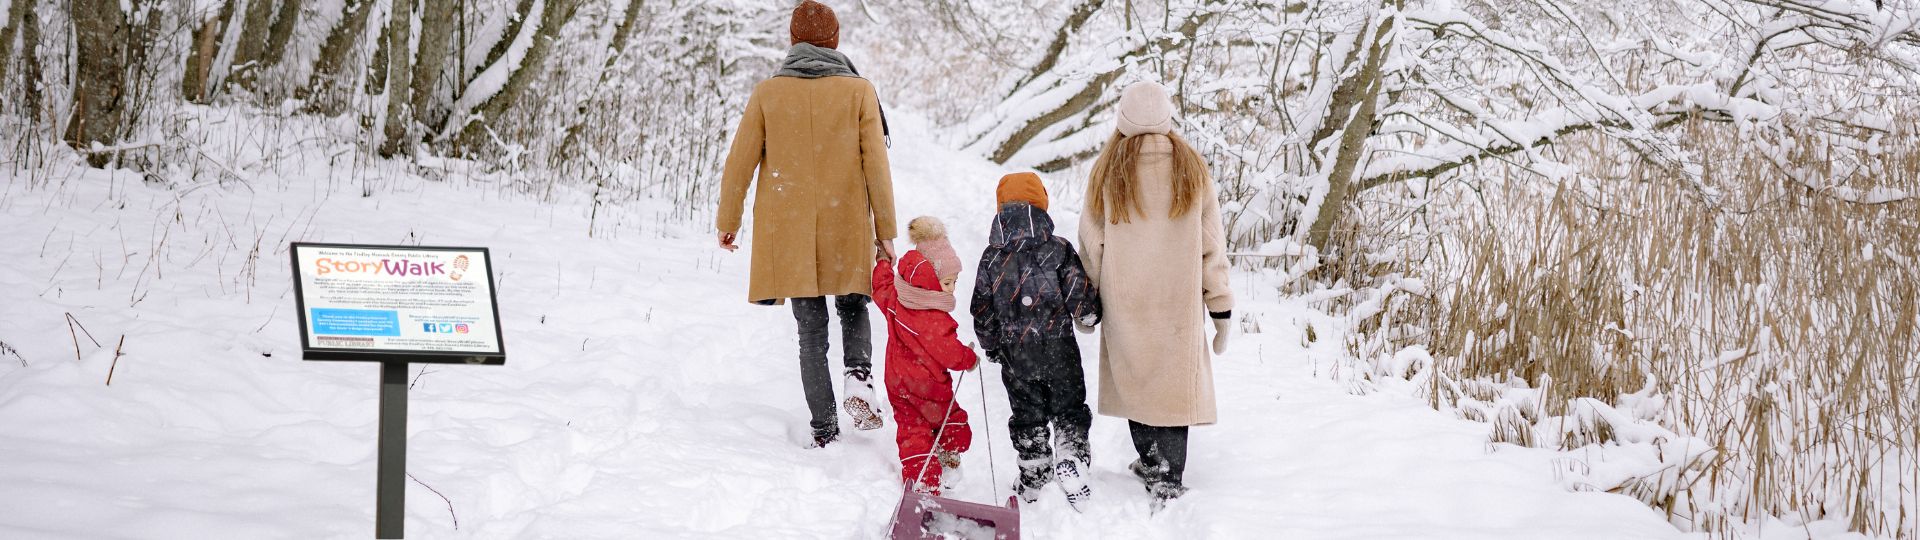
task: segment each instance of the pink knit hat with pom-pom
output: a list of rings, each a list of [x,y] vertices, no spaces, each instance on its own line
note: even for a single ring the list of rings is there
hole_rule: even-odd
[[[909,238],[920,252],[934,265],[937,274],[942,280],[957,277],[961,269],[961,260],[947,238],[944,223],[932,216],[924,216],[913,219],[909,224],[908,229]]]

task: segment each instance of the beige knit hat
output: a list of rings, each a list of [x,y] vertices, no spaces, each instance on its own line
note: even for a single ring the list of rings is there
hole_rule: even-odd
[[[1124,89],[1116,106],[1117,128],[1122,135],[1129,137],[1144,134],[1164,134],[1172,132],[1174,111],[1173,104],[1166,88],[1156,82],[1142,81],[1133,84]]]

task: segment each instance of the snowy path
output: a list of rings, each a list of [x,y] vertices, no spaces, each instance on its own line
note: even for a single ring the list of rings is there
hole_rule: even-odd
[[[615,211],[614,238],[587,239],[587,209],[501,199],[490,189],[456,189],[443,183],[400,179],[401,192],[361,198],[347,186],[330,192],[321,180],[176,195],[91,172],[59,191],[25,191],[22,179],[7,180],[0,207],[0,339],[20,354],[0,353],[0,538],[360,538],[372,533],[376,366],[299,361],[283,244],[291,239],[493,246],[510,358],[506,367],[429,366],[412,393],[410,473],[452,501],[414,483],[408,493],[408,530],[413,538],[870,538],[880,536],[898,496],[892,431],[856,432],[826,451],[798,447],[804,417],[789,311],[742,303],[748,256],[712,250],[701,226],[660,225],[649,206]],[[1096,508],[1077,515],[1054,493],[1024,510],[1030,538],[1679,538],[1656,513],[1623,496],[1568,492],[1555,483],[1548,458],[1524,450],[1488,448],[1484,426],[1453,419],[1402,395],[1353,396],[1312,371],[1316,359],[1341,354],[1334,344],[1303,345],[1301,327],[1321,314],[1279,298],[1252,273],[1235,276],[1245,315],[1258,318],[1264,333],[1243,336],[1216,365],[1222,422],[1194,431],[1188,496],[1156,516],[1124,466],[1134,457],[1121,420],[1097,416],[1093,432]],[[900,217],[931,213],[947,220],[970,267],[981,246],[998,170],[917,140],[896,140]],[[960,398],[974,415],[977,440],[959,498],[992,500],[983,443],[993,444],[1000,483],[1010,482],[1015,468],[1004,425],[1008,413],[995,366],[987,365],[988,415],[979,415],[979,388],[971,375]],[[83,359],[75,362],[64,316],[70,311],[105,347],[79,336]],[[128,336],[111,387],[102,385],[120,335]],[[1078,208],[1078,195],[1055,188],[1055,208]],[[326,165],[312,162],[288,177],[322,178]],[[1095,340],[1082,337],[1092,375]],[[1055,212],[1069,230],[1075,217]]]

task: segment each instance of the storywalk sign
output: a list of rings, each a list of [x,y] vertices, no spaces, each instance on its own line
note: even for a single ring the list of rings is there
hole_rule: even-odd
[[[303,359],[323,361],[365,361],[382,363],[376,499],[376,538],[403,538],[404,519],[407,373],[410,362],[504,365],[505,353],[488,248],[472,248],[292,243],[291,248]]]

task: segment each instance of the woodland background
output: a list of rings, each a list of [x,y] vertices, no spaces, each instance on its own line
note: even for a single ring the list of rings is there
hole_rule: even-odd
[[[1088,162],[1108,136],[1115,91],[1134,80],[1162,80],[1177,92],[1183,132],[1213,163],[1239,264],[1271,273],[1277,286],[1346,314],[1351,358],[1329,374],[1362,393],[1388,378],[1413,380],[1435,407],[1495,425],[1493,444],[1644,452],[1651,465],[1574,487],[1634,495],[1686,530],[1721,531],[1760,516],[1847,520],[1853,530],[1910,539],[1920,531],[1920,179],[1920,6],[1913,0],[837,0],[844,46],[892,108],[928,116],[944,143],[1009,167],[1044,171],[1057,198],[1079,201]],[[545,200],[559,190],[590,192],[595,217],[638,201],[671,201],[675,220],[709,220],[722,157],[750,87],[769,74],[785,49],[789,0],[0,0],[0,162],[37,189],[64,181],[62,163],[137,171],[156,188],[236,187],[290,159],[329,159],[488,179],[474,187]],[[352,179],[368,197],[383,189],[377,174]],[[256,148],[244,162],[223,146],[236,139]]]

